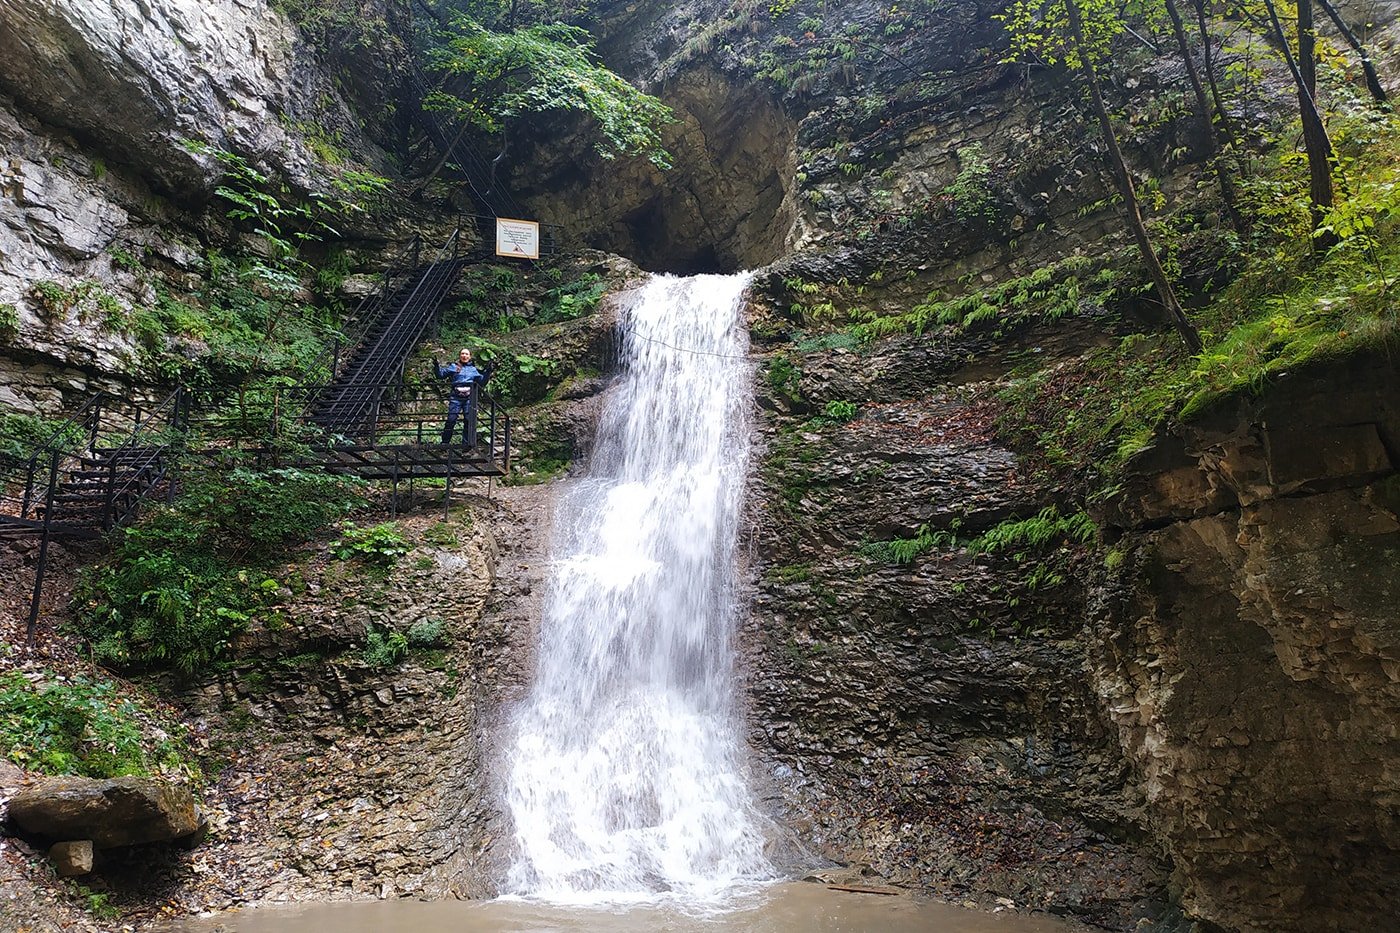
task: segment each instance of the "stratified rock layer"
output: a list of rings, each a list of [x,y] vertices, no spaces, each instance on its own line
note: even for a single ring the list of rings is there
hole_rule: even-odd
[[[1228,929],[1258,931],[1344,931],[1370,928],[1400,900],[1400,517],[1395,451],[1400,451],[1400,370],[1392,359],[1365,357],[1289,375],[1259,402],[1236,402],[1164,438],[1140,459],[1108,513],[1128,532],[1115,546],[1123,562],[1096,585],[1090,621],[1097,646],[1093,677],[1125,750],[1141,777],[1155,827],[1171,850],[1185,906]]]

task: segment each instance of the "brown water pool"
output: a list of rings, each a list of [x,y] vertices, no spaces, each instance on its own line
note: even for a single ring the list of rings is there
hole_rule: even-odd
[[[771,886],[742,900],[723,913],[695,913],[667,906],[603,907],[568,907],[511,900],[422,902],[405,900],[267,907],[184,921],[170,928],[171,933],[603,933],[881,933],[1068,933],[1081,928],[1051,917],[1004,912],[988,913],[908,897],[842,892],[818,884],[797,882]]]

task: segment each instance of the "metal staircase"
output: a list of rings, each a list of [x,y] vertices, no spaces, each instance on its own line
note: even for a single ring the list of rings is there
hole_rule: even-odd
[[[176,453],[182,448],[188,417],[184,390],[178,388],[150,410],[123,414],[116,398],[102,391],[92,397],[25,460],[0,475],[0,539],[38,538],[40,543],[25,640],[33,643],[50,540],[95,539],[133,519],[142,503],[156,494],[174,492],[169,475]]]
[[[387,389],[398,381],[407,357],[420,342],[466,262],[455,255],[461,232],[455,231],[433,262],[412,272],[405,283],[386,296],[371,312],[359,343],[342,362],[337,361],[332,382],[314,395],[306,407],[303,418],[328,433],[348,438],[362,438],[370,435],[386,398]]]
[[[396,502],[398,481],[424,478],[455,479],[507,476],[510,465],[510,421],[502,405],[487,392],[479,393],[477,447],[468,451],[438,443],[447,405],[445,381],[408,379],[406,361],[429,331],[467,259],[462,256],[463,226],[459,226],[426,264],[388,273],[380,292],[363,300],[352,316],[345,341],[334,346],[309,369],[327,381],[280,387],[251,407],[240,400],[204,411],[200,422],[211,436],[247,440],[232,448],[226,443],[209,445],[199,453],[214,460],[251,454],[257,464],[314,466],[333,473],[394,482]]]

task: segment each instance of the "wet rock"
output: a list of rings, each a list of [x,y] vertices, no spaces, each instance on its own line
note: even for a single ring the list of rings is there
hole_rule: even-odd
[[[304,109],[291,99],[295,95],[340,97],[286,19],[260,2],[173,0],[155,6],[130,0],[99,4],[76,4],[40,0],[10,8],[0,44],[0,56],[8,62],[0,85],[46,121],[97,140],[132,164],[142,166],[165,190],[203,195],[220,172],[217,162],[187,149],[185,139],[201,140],[222,149],[268,156],[303,187],[312,187],[317,159],[277,117]],[[342,104],[346,124],[353,126]]]
[[[201,817],[198,805],[188,788],[155,778],[126,777],[105,780],[74,777],[44,778],[19,793],[9,802],[9,819],[24,833],[43,838],[65,840],[86,839],[99,848],[173,841],[192,835],[200,829]]]

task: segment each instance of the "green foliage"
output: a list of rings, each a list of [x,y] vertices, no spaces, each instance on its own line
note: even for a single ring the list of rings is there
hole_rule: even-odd
[[[340,560],[357,560],[384,568],[392,566],[411,549],[403,535],[393,522],[386,522],[363,528],[347,522],[341,526],[341,537],[330,545],[332,554]]]
[[[440,619],[432,618],[418,621],[411,625],[407,633],[407,643],[412,648],[418,649],[435,647],[443,644],[445,623]]]
[[[65,316],[71,311],[75,312],[80,321],[86,322],[100,315],[104,325],[114,329],[119,327],[127,312],[122,303],[99,283],[94,281],[84,280],[67,285],[48,280],[41,280],[32,284],[28,292],[29,298],[37,305],[44,316],[50,318]]]
[[[960,168],[954,182],[944,188],[944,193],[950,197],[954,213],[965,222],[991,219],[995,216],[996,210],[990,181],[991,169],[985,158],[984,148],[980,142],[958,148],[957,155]]]
[[[326,234],[339,235],[327,221],[337,208],[326,195],[313,192],[306,201],[294,197],[286,184],[255,168],[243,157],[196,140],[184,140],[184,147],[192,153],[213,158],[223,166],[224,174],[214,193],[226,202],[226,217],[244,223],[265,242],[274,260],[283,261],[293,258],[302,244],[320,239]]]
[[[233,637],[259,617],[274,618],[281,588],[274,567],[288,549],[318,533],[333,519],[362,503],[355,484],[338,477],[304,470],[255,471],[239,468],[225,474],[187,473],[183,491],[172,507],[152,509],[140,522],[123,530],[107,559],[83,573],[75,593],[76,629],[92,646],[95,657],[108,664],[171,668],[189,677],[225,654]]]
[[[104,891],[95,891],[86,885],[75,882],[71,884],[74,891],[82,898],[85,908],[92,916],[100,920],[115,920],[121,917],[122,913],[120,909],[111,902],[112,893]]]
[[[863,346],[860,337],[849,329],[845,329],[819,334],[813,334],[802,332],[795,333],[792,341],[795,351],[805,354],[829,350],[853,350]]]
[[[786,354],[777,354],[768,361],[765,371],[765,380],[774,393],[794,401],[800,401],[801,397],[800,385],[801,371],[798,365]]]
[[[53,775],[73,774],[102,778],[165,772],[199,780],[200,774],[180,736],[180,729],[167,723],[157,727],[153,713],[140,702],[120,692],[114,682],[78,676],[63,678],[46,672],[40,680],[33,681],[16,670],[0,674],[0,753],[25,769]],[[147,740],[141,724],[150,723],[155,738]]]
[[[71,306],[74,300],[70,291],[58,283],[50,280],[41,280],[33,283],[29,288],[28,295],[46,317],[54,317],[66,313]]]
[[[929,551],[941,548],[962,548],[971,554],[993,554],[1016,550],[1015,560],[1024,560],[1029,553],[1040,552],[1062,542],[1084,544],[1093,540],[1097,529],[1086,513],[1079,511],[1063,516],[1055,506],[1048,506],[1032,518],[1007,520],[972,538],[960,537],[961,522],[955,519],[947,529],[934,529],[927,525],[921,526],[914,537],[867,543],[860,548],[862,553],[875,559],[898,564],[908,564]]]
[[[1097,528],[1086,513],[1079,511],[1064,516],[1054,505],[1046,507],[1034,517],[1022,520],[1012,519],[1001,523],[965,543],[967,550],[972,554],[992,553],[1019,550],[1018,559],[1027,551],[1039,550],[1063,540],[1083,544],[1093,541]]]
[[[48,440],[63,426],[64,422],[29,415],[0,413],[0,466],[21,463],[28,459],[35,448]],[[80,435],[76,435],[69,440],[77,441]]]
[[[111,246],[108,251],[113,266],[126,272],[137,273],[143,268],[141,256],[121,246]]]
[[[549,290],[546,295],[546,302],[538,318],[537,323],[545,324],[577,319],[593,312],[607,289],[607,281],[595,273],[586,273],[579,278]]]
[[[361,654],[362,660],[371,667],[384,668],[397,665],[407,657],[410,647],[409,637],[402,632],[390,629],[371,628],[367,631],[365,645]]]
[[[844,400],[829,400],[822,410],[822,417],[832,422],[843,423],[850,421],[856,416],[858,410],[855,403]]]
[[[18,308],[12,303],[0,303],[0,341],[10,341],[18,334],[19,326]]]
[[[1072,40],[1066,0],[1015,0],[1004,13],[992,16],[1003,24],[1010,40],[1010,50],[1004,62],[1033,61],[1049,65],[1063,64],[1072,70],[1081,66],[1080,50]],[[1124,34],[1131,19],[1141,22],[1145,12],[1155,7],[1140,0],[1130,0],[1126,4],[1107,0],[1075,0],[1083,23],[1084,52],[1089,56],[1090,63],[1096,65],[1109,57],[1115,39]]]
[[[401,60],[407,51],[396,31],[379,8],[354,0],[273,0],[272,5],[281,11],[300,28],[313,43],[324,49],[348,49],[374,52],[389,63]]]
[[[1106,302],[1119,288],[1118,274],[1086,257],[1072,256],[1055,264],[1038,268],[1033,272],[988,288],[946,299],[930,294],[926,301],[901,314],[875,318],[852,327],[852,332],[863,341],[901,333],[920,334],[936,324],[968,329],[994,323],[1004,327],[1031,318],[1052,321],[1076,314],[1085,301]]]
[[[947,529],[933,529],[929,524],[921,525],[913,538],[899,538],[878,542],[869,542],[861,546],[860,552],[871,559],[897,564],[909,564],[928,551],[938,548],[956,548],[960,545],[959,530],[962,522],[954,520]]]
[[[528,113],[571,112],[591,116],[601,136],[595,151],[609,159],[622,155],[642,155],[659,168],[670,168],[670,156],[660,141],[659,129],[674,119],[670,108],[636,88],[598,62],[586,30],[561,23],[537,24],[499,32],[464,14],[457,17],[432,67],[449,78],[444,90],[434,91],[424,103],[428,108],[446,111],[487,133],[501,133],[509,122]]]

